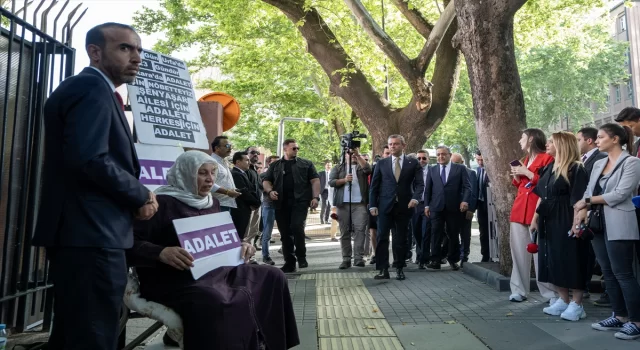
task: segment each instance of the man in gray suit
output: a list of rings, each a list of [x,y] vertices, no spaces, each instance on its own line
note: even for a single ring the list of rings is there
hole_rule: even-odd
[[[471,188],[467,211],[463,215],[460,231],[461,242],[460,251],[461,267],[467,261],[470,253],[470,248],[472,224],[472,220],[477,207],[478,189],[478,182],[476,173],[464,165],[464,160],[461,154],[457,153],[453,153],[450,162],[464,166],[469,176],[469,180]]]

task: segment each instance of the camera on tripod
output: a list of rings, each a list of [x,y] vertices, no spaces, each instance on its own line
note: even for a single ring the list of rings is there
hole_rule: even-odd
[[[342,135],[341,136],[341,146],[348,152],[353,149],[358,148],[361,146],[361,142],[356,139],[366,139],[366,134],[361,134],[359,131],[355,130],[351,133],[349,133]]]

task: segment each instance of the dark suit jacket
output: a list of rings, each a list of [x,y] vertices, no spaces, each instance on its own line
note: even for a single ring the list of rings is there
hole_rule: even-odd
[[[249,178],[247,174],[234,167],[231,171],[234,182],[237,188],[242,189],[242,195],[236,198],[237,208],[231,208],[231,215],[235,226],[240,235],[244,235],[249,224],[251,213],[251,206],[260,206],[261,202],[258,195],[255,190],[254,185]]]
[[[32,241],[33,245],[51,247],[95,247],[121,249],[130,248],[133,243],[132,225],[134,212],[146,203],[149,191],[138,181],[140,168],[127,120],[113,91],[100,73],[91,68],[86,68],[81,73],[62,82],[45,103],[44,110],[45,138],[42,194],[35,233]]]
[[[480,186],[479,179],[479,168],[475,170],[476,181],[476,185],[478,188],[478,193],[477,191],[478,197],[478,202],[480,197],[480,193],[482,193],[485,203],[487,200],[487,195],[490,181],[488,176],[486,172],[486,168],[483,168],[484,176],[485,180],[482,186]]]
[[[379,160],[376,165],[370,187],[369,199],[370,203],[370,208],[377,208],[379,213],[390,213],[396,201],[397,196],[399,208],[406,208],[409,212],[408,204],[413,199],[420,201],[424,187],[422,175],[422,168],[417,160],[409,158],[405,155],[399,180],[397,183],[393,173],[392,162],[393,156]]]
[[[320,181],[320,193],[323,194],[325,190],[328,190],[328,188],[326,188],[327,180],[328,173],[324,170],[318,173]]]
[[[588,175],[590,176],[595,162],[598,160],[605,158],[608,156],[606,152],[600,152],[600,151],[596,149],[592,155],[588,158],[587,158],[584,163],[585,170],[586,170]]]
[[[466,167],[462,165],[451,163],[451,167],[446,184],[443,184],[440,175],[440,164],[435,165],[429,169],[429,176],[427,176],[427,181],[425,185],[425,207],[429,207],[431,212],[450,211],[459,211],[461,202],[469,203],[471,199],[471,185],[469,179],[469,174]]]
[[[467,202],[469,207],[468,211],[475,212],[477,208],[478,195],[479,191],[479,187],[478,178],[476,172],[470,169],[465,167],[467,171],[469,177],[470,187],[471,185],[469,201]],[[461,194],[464,195],[464,193]]]

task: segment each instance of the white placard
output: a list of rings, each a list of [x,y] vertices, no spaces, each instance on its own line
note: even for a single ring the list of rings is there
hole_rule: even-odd
[[[207,273],[221,266],[237,266],[244,263],[241,257],[241,246],[242,242],[234,226],[229,211],[219,213],[174,220],[173,224],[176,230],[181,247],[188,251],[194,258],[193,266],[190,270],[193,276],[196,280]]]
[[[199,111],[189,73],[185,62],[162,54],[147,50],[143,50],[140,68],[135,81],[127,87],[137,135],[140,142],[147,144],[178,146],[201,149],[208,149],[209,147],[205,129]]]
[[[174,164],[177,157],[181,155],[184,151],[181,147],[173,146],[166,146],[148,145],[136,143],[135,146],[141,168],[139,181],[151,191],[155,191],[159,187],[167,184],[166,179],[166,174],[170,167]]]

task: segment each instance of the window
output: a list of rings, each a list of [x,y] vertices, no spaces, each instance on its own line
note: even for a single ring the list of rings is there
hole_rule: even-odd
[[[617,18],[617,25],[618,33],[621,33],[626,31],[627,30],[626,15],[627,14],[623,14]]]
[[[631,80],[628,80],[627,83],[627,95],[626,99],[632,99],[633,97],[633,85]]]
[[[620,85],[618,84],[619,85],[615,85],[615,91],[616,99],[616,103],[619,103],[621,100],[621,96]]]

